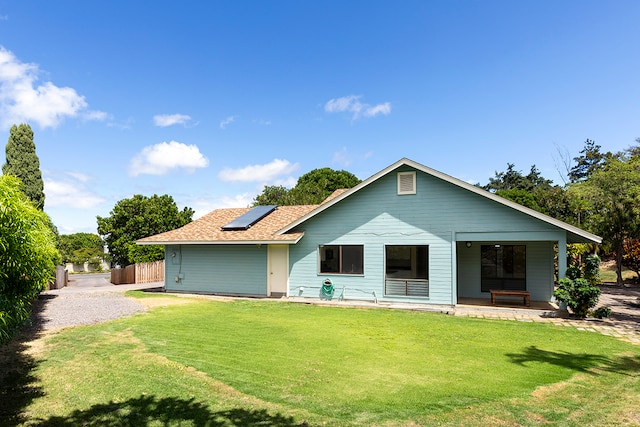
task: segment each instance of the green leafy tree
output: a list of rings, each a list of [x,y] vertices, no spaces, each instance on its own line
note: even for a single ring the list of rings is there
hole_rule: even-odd
[[[157,246],[146,246],[142,248],[138,248],[135,242],[139,239],[175,229],[183,226],[192,221],[194,210],[186,206],[181,212],[171,196],[167,195],[147,197],[142,195],[135,195],[131,198],[118,201],[107,217],[97,217],[98,227],[98,232],[103,238],[107,245],[113,261],[119,265],[124,266],[136,263],[160,260],[164,258],[164,248]]]
[[[40,169],[40,163],[36,151],[33,132],[31,128],[28,124],[20,124],[19,126],[13,125],[10,130],[9,140],[6,146],[6,162],[2,167],[3,175],[12,175],[19,178],[22,184],[21,189],[38,209],[43,210],[45,201],[44,186]]]
[[[502,197],[515,202],[519,204],[530,208],[538,211],[542,211],[541,207],[538,204],[533,193],[525,190],[519,189],[510,189],[506,190],[498,190],[495,194]]]
[[[96,267],[105,258],[104,247],[105,243],[99,235],[91,233],[74,233],[76,234],[64,235],[59,236],[59,248],[62,258],[62,263],[73,263],[82,264],[87,262]]]
[[[507,170],[502,172],[495,172],[495,176],[489,179],[489,183],[484,186],[483,188],[489,191],[494,192],[505,190],[522,190],[531,192],[538,188],[550,187],[553,181],[543,178],[540,172],[535,165],[532,165],[530,171],[527,175],[523,175],[521,171],[516,170],[514,164],[508,162],[507,166]]]
[[[6,341],[20,324],[28,318],[32,301],[47,285],[54,275],[56,265],[61,257],[56,249],[54,236],[49,226],[50,221],[46,214],[36,208],[21,190],[21,183],[16,177],[5,175],[0,177],[0,343]]]
[[[588,214],[583,219],[582,224],[591,231],[602,236],[604,241],[608,243],[616,255],[617,284],[622,284],[622,263],[624,251],[624,242],[629,239],[638,237],[640,228],[640,158],[633,157],[627,161],[614,159],[610,161],[601,169],[596,170],[584,181],[570,186],[569,191],[577,198],[582,200]]]
[[[281,206],[292,205],[289,202],[290,194],[289,196],[290,190],[283,186],[265,186],[263,190],[260,194],[256,196],[253,202],[253,206],[266,205],[272,205]]]
[[[351,173],[344,170],[334,170],[330,168],[319,168],[311,171],[301,176],[294,187],[290,191],[281,186],[265,186],[264,191],[254,199],[253,206],[262,205],[297,205],[318,204],[323,201],[337,189],[351,188],[360,183],[362,181]]]
[[[640,278],[640,240],[636,239],[630,239],[625,242],[623,248],[623,257],[622,262],[623,266],[627,268],[636,273],[637,277]]]

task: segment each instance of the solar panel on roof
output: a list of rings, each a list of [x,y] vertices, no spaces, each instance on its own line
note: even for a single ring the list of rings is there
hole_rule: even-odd
[[[227,224],[222,226],[222,230],[246,230],[266,216],[275,210],[278,207],[274,205],[268,205],[264,206],[257,206],[253,208],[249,211]]]

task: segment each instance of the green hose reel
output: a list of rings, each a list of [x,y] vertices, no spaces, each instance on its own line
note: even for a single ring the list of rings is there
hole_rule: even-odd
[[[329,278],[327,278],[323,280],[321,289],[320,293],[321,295],[321,299],[326,300],[331,300],[333,297],[335,290],[335,288],[332,282]]]

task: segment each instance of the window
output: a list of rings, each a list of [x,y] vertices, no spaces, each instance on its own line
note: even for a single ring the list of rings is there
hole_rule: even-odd
[[[385,248],[385,294],[392,296],[406,296],[429,297],[428,280],[429,274],[428,263],[429,253],[427,245],[416,245],[412,246],[404,245],[387,245]]]
[[[400,195],[416,194],[416,171],[412,172],[399,172],[397,175],[397,183],[398,185],[397,194]]]
[[[488,292],[492,289],[519,290],[526,290],[526,245],[481,245],[481,292]]]
[[[319,247],[320,263],[320,273],[351,274],[363,274],[363,245],[326,245]]]

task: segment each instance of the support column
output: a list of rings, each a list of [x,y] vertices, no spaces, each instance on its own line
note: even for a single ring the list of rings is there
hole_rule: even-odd
[[[567,250],[566,233],[564,233],[558,241],[558,280],[566,276],[567,264]]]
[[[451,276],[452,280],[451,291],[451,304],[455,306],[457,303],[457,244],[456,233],[452,231],[451,236]]]

